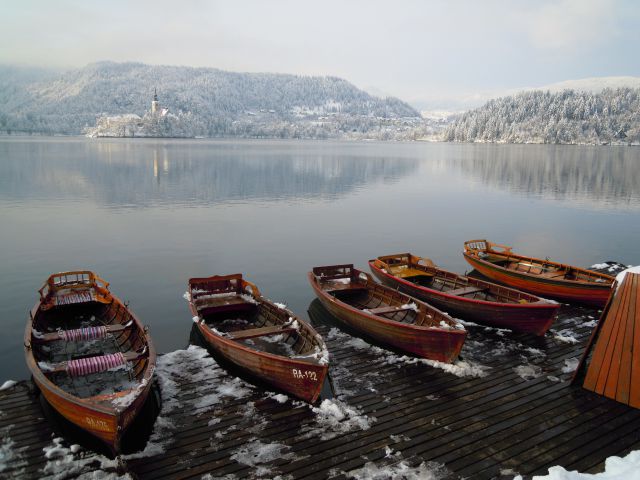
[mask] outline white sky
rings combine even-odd
[[[447,1],[279,0],[192,1],[94,0],[0,0],[0,63],[72,67],[103,60],[214,67],[226,70],[340,76],[363,88],[373,89],[416,103],[433,103],[447,99],[468,100],[527,86],[539,86],[570,79],[603,76],[640,76],[640,2],[633,0],[451,0]]]

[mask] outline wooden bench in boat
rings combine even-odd
[[[447,291],[442,292],[450,295],[462,296],[474,293],[480,293],[488,289],[485,287],[480,287],[473,285],[474,286],[469,286]]]
[[[118,365],[122,365],[128,362],[132,362],[144,358],[147,354],[147,349],[141,352],[129,352],[89,357],[62,362],[57,364],[49,365],[45,367],[39,361],[39,365],[44,374],[48,374],[66,372],[73,376],[82,376],[92,373],[96,373],[110,369]],[[82,362],[87,364],[79,368],[78,364]],[[113,359],[117,356],[121,357],[118,361]]]
[[[69,305],[74,304],[85,303],[90,302],[94,300],[95,296],[92,291],[80,291],[64,294],[59,294],[53,297],[52,298],[52,303],[57,306]]]
[[[193,302],[199,307],[211,307],[231,305],[250,304],[247,300],[239,296],[235,295],[231,295],[227,296],[207,298],[196,297]]]
[[[406,278],[422,276],[427,277],[433,277],[434,273],[429,272],[408,267],[406,268],[396,268],[395,265],[389,268],[389,272],[393,275],[400,278]]]
[[[359,291],[366,291],[366,287],[360,284],[333,282],[327,282],[325,285],[325,291],[330,292],[346,290]]]
[[[253,338],[262,336],[266,336],[275,335],[283,333],[290,333],[296,331],[296,329],[292,327],[284,327],[281,325],[274,325],[276,326],[261,327],[252,329],[242,330],[234,332],[229,332],[227,337],[233,340],[239,340]]]
[[[375,314],[373,315],[378,315],[403,311],[410,310],[416,310],[414,304],[399,307],[393,306],[389,306],[370,309],[367,309],[368,313]]]
[[[100,327],[88,327],[72,330],[61,330],[49,333],[37,335],[37,334],[33,336],[35,340],[43,343],[61,340],[69,341],[69,337],[74,340],[87,340],[101,337],[109,333],[117,333],[125,330],[133,324],[130,322],[125,325],[122,324],[108,325]]]
[[[556,278],[563,277],[568,273],[565,271],[549,271],[551,272],[546,272],[538,274],[538,276],[545,278]]]

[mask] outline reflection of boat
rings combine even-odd
[[[451,314],[488,325],[541,335],[545,333],[553,321],[559,307],[558,303],[545,301],[539,297],[516,290],[477,279],[460,275],[438,268],[430,260],[406,253],[402,254],[382,256],[368,262],[373,273],[383,284],[394,288],[398,288],[415,297],[423,300]]]
[[[471,240],[464,243],[464,257],[477,271],[489,278],[516,288],[540,295],[565,301],[583,303],[602,307],[606,302],[610,294],[614,278],[608,275],[587,270],[546,260],[523,256],[512,253],[511,247],[491,243],[486,240]]]
[[[225,359],[266,382],[299,398],[312,403],[318,399],[328,370],[328,351],[320,335],[308,324],[296,316],[282,305],[274,303],[262,296],[255,285],[243,279],[241,274],[189,279],[189,303],[197,327],[209,346]]]
[[[328,311],[349,326],[369,336],[373,339],[399,349],[422,357],[445,362],[452,362],[458,357],[467,333],[460,324],[444,313],[431,306],[392,289],[376,283],[370,275],[353,268],[353,265],[335,265],[314,268],[309,274],[309,280],[318,298]]]
[[[52,275],[40,291],[40,299],[32,310],[25,332],[26,361],[35,382],[50,405],[68,420],[104,441],[114,454],[120,453],[120,440],[144,404],[149,392],[156,359],[155,349],[143,326],[121,301],[110,292],[107,283],[92,272],[78,271]]]

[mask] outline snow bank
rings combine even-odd
[[[392,352],[370,344],[359,338],[353,337],[342,332],[338,329],[334,327],[329,332],[327,339],[339,339],[344,344],[363,350],[368,350],[382,357],[387,364],[392,365],[406,365],[419,363],[443,370],[459,377],[483,377],[487,375],[490,367],[485,366],[468,361],[458,360],[451,364],[428,359],[398,355]]]
[[[270,394],[269,397],[272,398],[277,401],[277,402],[282,404],[283,403],[287,402],[289,398],[287,395],[281,394]]]
[[[628,268],[617,274],[616,279],[617,284],[617,288],[619,288],[623,281],[627,273],[631,273],[640,274],[640,265],[638,266]]]
[[[339,400],[334,400],[324,399],[319,407],[312,407],[312,411],[316,414],[316,422],[323,428],[322,435],[323,440],[329,439],[334,437],[338,434],[354,430],[368,430],[375,419],[362,414],[356,409]]]
[[[606,459],[604,472],[597,474],[580,473],[576,471],[568,471],[564,468],[560,466],[556,466],[549,468],[547,475],[539,476],[533,476],[531,480],[590,480],[594,479],[601,480],[640,480],[640,450],[638,451],[633,451],[623,458],[614,456]],[[513,480],[522,480],[522,476],[516,476]]]
[[[277,443],[263,443],[258,440],[255,440],[246,444],[236,451],[230,458],[245,465],[254,466],[270,462],[277,459],[291,459],[294,455],[291,453],[282,453],[287,451],[289,447],[283,444]]]
[[[66,446],[64,441],[60,436],[53,439],[52,444],[43,448],[44,454],[47,461],[41,472],[52,480],[73,478],[126,479],[133,479],[129,474],[121,475],[117,474],[118,461],[109,459],[103,456],[88,452],[83,452],[80,446],[76,445]]]
[[[446,476],[446,471],[443,465],[433,462],[422,462],[418,467],[411,467],[405,460],[398,463],[389,465],[377,465],[372,462],[368,462],[360,469],[349,471],[344,474],[349,478],[359,480],[438,480]]]
[[[526,351],[535,357],[546,357],[546,354],[542,351],[533,347],[526,347]]]
[[[162,397],[162,409],[155,423],[153,432],[144,450],[139,452],[124,456],[125,459],[142,458],[161,454],[165,452],[173,437],[172,433],[176,427],[170,419],[172,413],[181,410],[196,410],[200,413],[209,411],[217,406],[225,398],[241,398],[251,392],[250,387],[241,380],[237,378],[226,379],[226,374],[218,365],[205,349],[191,344],[187,349],[174,351],[157,357],[156,374],[158,379]],[[195,396],[189,396],[187,401],[181,398],[180,383],[188,383],[194,386]]]
[[[20,478],[23,473],[24,468],[28,466],[27,458],[24,455],[24,451],[28,449],[29,446],[18,448],[14,440],[9,435],[10,431],[14,426],[13,424],[0,429],[0,477],[3,477],[2,473],[9,469],[11,467],[13,477]]]
[[[575,332],[566,329],[558,332],[551,331],[555,340],[565,343],[577,344],[578,340],[573,336]]]
[[[6,380],[0,387],[0,391],[9,389],[13,387],[13,386],[17,384],[17,382],[13,380]]]
[[[564,360],[565,366],[563,366],[562,371],[564,373],[570,373],[574,372],[577,368],[579,364],[579,359],[577,358],[569,358],[571,359],[566,359]]]
[[[515,373],[525,380],[529,380],[537,378],[542,375],[542,371],[541,367],[533,365],[520,365],[514,368]]]
[[[597,263],[588,268],[592,269],[601,270],[607,269],[608,272],[612,273],[620,270],[625,268],[625,266],[621,264],[613,263]]]

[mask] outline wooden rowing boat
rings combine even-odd
[[[65,418],[103,441],[114,455],[121,453],[120,444],[122,437],[144,404],[151,388],[156,359],[154,346],[146,330],[137,318],[108,288],[109,284],[90,271],[73,271],[51,275],[39,292],[40,298],[31,311],[26,327],[24,339],[26,361],[34,381],[49,404]]]
[[[408,253],[382,256],[368,262],[375,277],[385,285],[403,290],[407,294],[425,301],[457,317],[500,328],[507,328],[516,331],[544,335],[554,320],[560,305],[528,293],[447,271],[436,266],[430,259],[418,257]]]
[[[332,265],[313,268],[308,277],[317,297],[329,312],[350,327],[380,342],[421,357],[446,362],[452,362],[458,357],[466,336],[466,332],[463,326],[444,313],[434,307],[400,292],[379,284],[369,275],[356,269],[351,265]]]
[[[190,308],[198,329],[209,346],[226,360],[236,365],[256,377],[307,402],[314,403],[319,397],[328,369],[328,351],[322,338],[308,323],[297,317],[283,305],[274,303],[262,296],[254,284],[244,279],[241,274],[190,279],[188,293]]]
[[[564,301],[581,303],[601,307],[605,305],[611,292],[611,288],[614,278],[608,275],[591,271],[577,267],[540,259],[514,254],[511,247],[492,243],[486,240],[471,240],[464,243],[464,257],[471,266],[483,275],[491,279],[518,289],[546,297]]]

